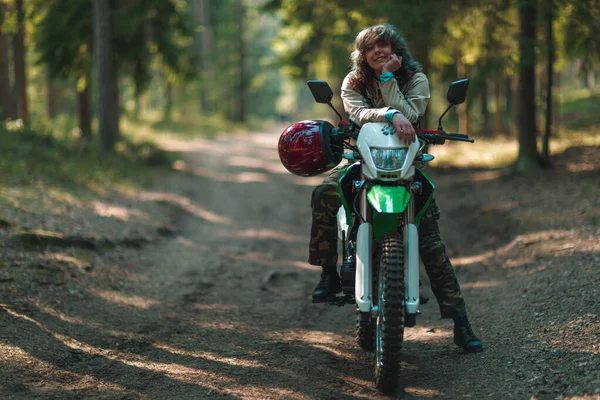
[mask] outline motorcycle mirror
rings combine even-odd
[[[328,104],[331,109],[336,113],[340,120],[344,120],[341,115],[335,108],[332,104],[331,101],[333,97],[333,93],[326,81],[320,80],[308,80],[307,83],[316,102],[321,103]]]
[[[469,81],[468,79],[462,79],[451,83],[451,84],[447,93],[447,99],[450,104],[455,105],[461,104],[465,101],[468,87]]]
[[[308,80],[307,83],[316,102],[318,103],[329,104],[333,97],[333,93],[326,81],[320,80]]]

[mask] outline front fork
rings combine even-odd
[[[373,232],[371,211],[367,199],[367,191],[363,189],[360,194],[360,213],[365,219],[360,225],[357,232],[356,243],[355,299],[360,312],[369,313],[373,310],[374,302],[372,290],[372,274]],[[406,313],[413,318],[417,313],[420,298],[419,291],[419,253],[418,230],[414,222],[414,194],[402,216],[404,224],[403,232],[405,276],[405,297],[404,301]],[[411,187],[411,192],[414,193],[416,187]]]
[[[420,296],[419,293],[419,245],[418,230],[414,222],[414,196],[412,196],[404,216],[404,254],[405,276],[405,308],[408,315],[416,315],[418,309]]]
[[[356,252],[355,299],[358,307],[361,312],[370,313],[373,304],[372,293],[372,240],[373,234],[372,223],[367,200],[367,190],[363,188],[360,193],[360,208],[359,212],[365,219],[358,228],[356,241],[357,245]],[[364,183],[364,175],[361,174],[361,178]]]

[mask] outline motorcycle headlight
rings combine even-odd
[[[408,150],[407,148],[399,149],[391,149],[371,148],[370,151],[376,167],[379,169],[388,170],[394,170],[401,169],[405,161]]]

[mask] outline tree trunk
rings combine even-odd
[[[198,57],[198,67],[201,72],[201,83],[200,94],[201,110],[206,113],[211,111],[211,107],[209,100],[208,91],[210,87],[208,83],[212,81],[212,66],[210,57],[212,53],[212,29],[210,23],[210,5],[209,0],[194,0],[193,5],[194,15],[195,21],[199,29],[196,39],[196,45]]]
[[[94,0],[94,40],[96,81],[96,85],[99,131],[100,142],[105,150],[112,151],[119,136],[119,110],[115,71],[112,57],[111,28],[109,0]]]
[[[469,134],[470,130],[469,103],[467,96],[464,103],[456,109],[459,117],[459,133]],[[467,68],[465,64],[459,58],[457,66],[458,74],[458,78],[461,79],[467,76]]]
[[[512,105],[511,112],[512,117],[511,118],[511,133],[516,134],[518,130],[518,124],[520,101],[520,81],[519,77],[514,77],[511,81],[512,86],[511,87],[511,96],[512,94],[511,105]]]
[[[514,119],[515,119],[515,115],[513,111],[514,107],[513,103],[515,99],[513,92],[513,81],[514,79],[509,76],[506,76],[504,84],[504,102],[505,100],[504,113],[505,117],[508,122],[507,129],[507,133],[514,133],[516,129]]]
[[[547,49],[546,94],[545,127],[542,145],[542,157],[546,165],[550,163],[550,156],[549,143],[551,134],[553,119],[552,121],[553,82],[554,72],[553,68],[554,60],[554,43],[553,32],[554,10],[554,0],[546,0],[546,19],[546,43]]]
[[[246,112],[246,101],[248,84],[246,77],[247,72],[245,63],[246,59],[245,25],[246,13],[246,9],[242,0],[238,0],[236,14],[238,33],[238,47],[237,51],[238,55],[238,75],[237,79],[239,84],[236,90],[235,101],[234,119],[238,122],[245,122],[247,117]]]
[[[416,39],[410,49],[416,60],[421,64],[423,71],[431,81],[431,78],[428,74],[430,66],[429,58],[429,54],[431,46],[431,36],[428,31],[424,31],[423,34]],[[435,101],[434,97],[432,96],[429,101],[428,105],[421,119],[420,126],[426,129],[430,126],[437,126],[438,123],[436,119],[435,125],[429,123],[430,115],[429,110],[433,109],[433,104]]]
[[[170,122],[172,118],[173,94],[173,90],[172,83],[168,81],[166,82],[165,93],[164,114],[163,119],[168,122]]]
[[[480,110],[482,123],[481,130],[481,134],[485,136],[489,136],[490,131],[489,126],[490,128],[490,116],[488,104],[488,97],[489,93],[487,81],[484,77],[481,87],[481,94],[480,92],[481,97]]]
[[[25,18],[25,12],[23,8],[23,0],[15,0],[15,3],[17,15],[17,31],[14,37],[14,55],[15,77],[15,81],[17,100],[17,114],[18,118],[22,119],[24,124],[27,125],[29,120],[29,115],[26,89],[27,85],[26,80],[25,51],[24,41],[25,35],[25,26],[24,22]]]
[[[49,119],[53,120],[57,114],[58,90],[56,81],[49,76],[47,76],[47,115]]]
[[[2,121],[10,117],[12,100],[11,95],[12,89],[10,84],[9,71],[10,70],[9,63],[9,47],[10,45],[8,37],[4,32],[0,31],[0,118]],[[0,28],[4,20],[4,13],[6,9],[6,5],[2,2],[0,2]]]
[[[81,134],[81,143],[85,146],[91,141],[91,137],[92,133],[91,129],[92,115],[91,103],[90,82],[88,78],[86,85],[82,90],[78,90],[77,95],[77,107],[78,111],[79,127]]]
[[[137,121],[140,119],[140,115],[142,106],[141,104],[142,100],[142,90],[141,92],[140,87],[136,82],[134,85],[134,104],[133,115],[133,119]]]
[[[553,125],[555,128],[555,132],[560,131],[562,124],[561,113],[560,102],[557,100],[553,106]],[[553,89],[554,87],[553,93],[555,98],[559,98],[560,96],[559,92],[560,88],[561,77],[560,72],[555,71],[554,82]]]
[[[535,83],[536,79],[535,72],[536,63],[535,46],[536,29],[535,29],[537,9],[535,0],[528,0],[521,3],[519,9],[520,24],[519,47],[520,56],[519,77],[519,104],[517,122],[519,147],[518,158],[514,168],[515,172],[522,173],[537,169],[541,166],[541,160],[537,148],[536,138],[537,134],[536,121],[535,90]]]
[[[503,122],[503,114],[501,94],[501,78],[496,78],[494,83],[495,105],[495,121],[494,134],[498,135],[504,132]]]

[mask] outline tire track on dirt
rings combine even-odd
[[[168,245],[172,250],[161,249],[160,253],[184,254],[198,263],[182,263],[170,284],[166,284],[167,299],[182,305],[184,319],[205,318],[194,314],[200,305],[207,310],[228,306],[227,311],[212,314],[212,320],[206,324],[217,329],[227,323],[248,334],[229,337],[231,346],[242,349],[267,366],[258,379],[241,379],[241,383],[224,389],[224,393],[243,394],[249,398],[382,398],[372,387],[372,354],[362,352],[354,342],[355,311],[351,305],[342,308],[310,304],[310,294],[318,279],[319,271],[305,262],[310,225],[310,196],[314,186],[322,177],[304,179],[292,176],[280,165],[276,150],[278,134],[260,134],[233,138],[227,137],[185,144],[187,154],[181,166],[187,183],[178,182],[171,190],[184,190],[189,198],[211,212],[227,218],[232,224],[212,224],[206,221],[195,221],[185,212],[182,217],[184,237]],[[463,357],[451,342],[451,325],[437,320],[437,305],[426,305],[418,327],[407,329],[401,395],[418,398],[441,394],[454,382],[454,377],[441,375],[435,366],[446,358],[446,371],[457,371],[452,363],[464,363]],[[464,239],[461,226],[446,215],[442,221],[442,229],[457,232],[449,240],[449,247],[457,245]],[[219,343],[214,343],[203,331],[204,343],[213,353],[220,354]],[[278,380],[279,390],[286,390],[285,395],[267,390],[263,386]],[[193,289],[179,286],[186,279]],[[470,280],[468,269],[461,279]],[[181,244],[187,243],[187,248],[182,251]],[[256,342],[262,343],[257,353]],[[183,150],[175,145],[171,149]]]

